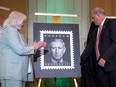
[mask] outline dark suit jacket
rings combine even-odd
[[[93,35],[93,33],[94,29],[98,26],[94,24],[96,23],[92,22],[90,26],[90,27],[87,38],[87,46],[90,40]]]
[[[94,50],[92,54],[92,55],[87,58],[86,59],[81,66],[81,87],[101,87],[99,84],[98,77],[96,76],[97,72],[97,66],[96,59],[94,57]],[[97,26],[96,26],[94,22],[92,22],[90,26],[90,27],[87,38],[87,44],[88,46],[89,42],[93,36],[93,32]]]
[[[100,39],[99,47],[100,57],[104,58],[106,60],[106,64],[105,65],[104,70],[108,72],[111,71],[116,70],[116,20],[110,19],[106,19],[103,25]],[[97,33],[97,29],[95,29],[93,33],[93,37],[92,37],[84,51],[81,56],[81,62],[82,62],[87,58],[91,56],[94,49],[94,53],[95,51],[95,45]]]

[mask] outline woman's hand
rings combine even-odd
[[[44,47],[48,44],[45,42],[40,42],[42,41],[36,42],[36,40],[33,44],[35,50],[39,49],[40,48]]]

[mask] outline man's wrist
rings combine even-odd
[[[102,57],[99,57],[97,61],[98,63]]]

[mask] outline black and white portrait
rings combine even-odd
[[[73,49],[69,49],[72,48],[73,48],[73,44],[72,31],[40,31],[41,33],[41,39],[43,39],[46,43],[47,41],[47,45],[45,49],[47,49],[47,53],[39,58],[41,58],[40,65],[41,63],[41,68],[44,69],[69,69],[74,68],[74,62],[73,62],[74,60]],[[43,53],[42,51],[41,53]]]
[[[63,65],[65,65],[63,66],[71,64],[69,63],[70,61],[68,59],[64,58],[64,53],[65,55],[66,49],[65,42],[60,38],[54,38],[52,39],[51,40],[49,44],[49,49],[48,47],[49,51],[47,51],[51,54],[50,55],[49,57],[48,55],[49,59],[48,58],[44,58],[45,62],[44,60],[44,65],[57,65],[55,66],[60,65],[58,66]]]
[[[34,67],[35,77],[68,77],[72,77],[79,76],[81,75],[80,64],[80,54],[79,37],[79,25],[77,24],[62,24],[44,23],[34,23],[34,29],[33,33],[34,37],[33,41],[43,41],[47,43],[46,47],[37,50],[35,55],[34,56]]]

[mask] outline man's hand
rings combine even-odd
[[[104,66],[106,62],[103,58],[101,58],[98,63],[99,66],[104,67]]]

